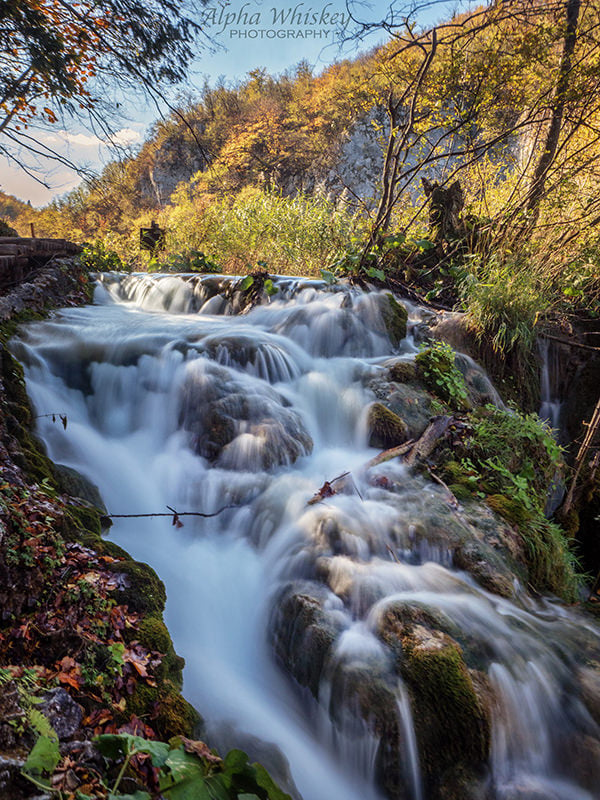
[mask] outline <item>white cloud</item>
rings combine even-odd
[[[132,128],[122,128],[113,135],[106,143],[113,143],[120,146],[128,146],[140,141],[142,137],[140,132],[135,130]]]
[[[61,139],[69,144],[85,147],[96,147],[103,144],[103,140],[95,135],[91,135],[80,133],[73,134],[63,130],[60,133]]]
[[[140,141],[142,138],[141,133],[128,126],[117,131],[110,137],[103,139],[94,134],[78,133],[71,133],[65,130],[60,130],[56,132],[40,132],[37,134],[40,141],[53,147],[59,144],[67,144],[85,148],[115,145],[125,147]]]

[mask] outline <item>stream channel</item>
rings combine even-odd
[[[578,695],[572,635],[597,641],[598,633],[583,617],[549,600],[535,600],[516,584],[513,600],[483,590],[469,574],[454,568],[450,549],[415,536],[415,523],[443,502],[443,490],[394,460],[366,472],[364,465],[379,451],[367,446],[366,411],[375,398],[369,386],[391,358],[411,360],[418,349],[411,332],[421,313],[409,306],[409,334],[394,350],[386,332],[383,294],[299,279],[278,278],[278,294],[241,315],[223,294],[229,279],[210,276],[100,276],[93,306],[58,311],[48,320],[25,325],[10,347],[25,367],[28,392],[38,414],[61,413],[68,417],[67,429],[41,416],[38,430],[53,461],[76,469],[97,485],[110,514],[153,513],[173,509],[209,513],[233,505],[214,518],[182,517],[183,527],[172,526],[170,519],[116,519],[108,535],[136,558],[152,565],[168,588],[165,618],[178,653],[185,657],[184,694],[205,718],[207,739],[221,748],[239,746],[267,765],[290,793],[305,800],[378,800],[387,796],[416,800],[437,797],[426,780],[415,725],[419,712],[378,630],[385,610],[398,603],[426,607],[452,620],[479,647],[491,715],[490,751],[476,796],[505,800],[592,800],[600,796],[582,782],[572,747],[573,740],[600,749],[600,730]],[[387,727],[373,722],[361,707],[352,675],[373,676],[385,687]],[[318,628],[299,629],[299,618],[285,612],[296,597],[318,608],[330,645],[323,656]],[[313,506],[306,503],[325,482],[351,471],[350,489]],[[282,667],[289,646],[300,673],[302,659],[320,661],[300,687]]]

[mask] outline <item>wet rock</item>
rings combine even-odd
[[[581,693],[581,697],[586,707],[596,724],[600,725],[600,664],[596,668],[588,667],[581,667],[577,673],[577,682]]]
[[[37,708],[49,721],[60,740],[71,738],[79,728],[83,715],[83,710],[70,696],[63,688],[57,688],[46,692]]]
[[[330,700],[330,714],[336,726],[350,738],[362,737],[366,739],[376,737],[378,741],[375,757],[375,776],[378,785],[390,800],[402,800],[410,796],[410,766],[407,760],[399,717],[394,675],[383,664],[371,663],[352,663],[340,662],[328,677],[331,689]]]
[[[469,572],[483,588],[501,596],[509,598],[514,596],[514,577],[499,557],[490,559],[490,549],[474,540],[466,542],[454,551],[453,560],[454,566]]]
[[[408,437],[418,439],[425,430],[433,413],[431,397],[424,388],[418,385],[397,383],[380,378],[376,378],[368,384],[368,388],[373,392],[380,403],[403,420],[406,426]]]
[[[581,786],[593,794],[600,786],[600,739],[589,735],[577,735],[569,743],[568,754],[569,762],[577,779]]]
[[[499,394],[484,369],[476,363],[473,359],[466,355],[461,353],[456,353],[454,365],[459,369],[465,380],[465,387],[469,396],[470,403],[474,406],[480,406],[490,404],[503,408],[504,404]]]
[[[339,616],[326,610],[325,605],[333,597],[324,587],[309,583],[295,583],[285,589],[274,607],[270,628],[275,652],[288,671],[300,685],[308,688],[314,696],[318,698],[320,681],[327,658],[334,642],[342,629],[343,624]]]
[[[402,606],[392,608],[383,616],[378,633],[397,655],[396,667],[409,688],[416,735],[419,745],[423,777],[431,797],[441,797],[447,779],[459,768],[472,780],[482,770],[489,754],[490,740],[490,723],[489,710],[482,701],[464,659],[462,648],[450,635],[429,626],[435,623],[435,615],[429,609]]]
[[[370,447],[375,447],[381,449],[386,449],[394,447],[408,440],[408,428],[405,422],[396,414],[380,403],[373,403],[369,409],[367,422],[368,434],[368,443]]]
[[[390,341],[394,347],[397,347],[402,340],[406,338],[408,313],[405,307],[397,301],[391,293],[387,295],[388,302],[382,306],[382,315],[384,322]]]
[[[235,377],[231,371],[209,362],[198,360],[191,369],[181,396],[180,425],[191,435],[191,444],[196,452],[208,460],[225,468],[246,471],[261,471],[283,464],[290,464],[312,451],[313,443],[299,415],[288,407],[287,401],[279,394],[261,382],[246,376]]]

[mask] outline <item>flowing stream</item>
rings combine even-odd
[[[378,452],[367,447],[366,408],[375,399],[369,382],[383,374],[390,356],[410,360],[417,349],[411,333],[394,352],[384,324],[385,295],[280,278],[278,295],[240,315],[234,299],[226,297],[227,279],[104,275],[97,288],[94,306],[63,310],[47,321],[27,324],[11,347],[25,367],[28,390],[38,414],[67,414],[67,430],[41,416],[38,428],[53,461],[74,468],[97,484],[110,514],[159,513],[168,505],[182,511],[214,512],[233,505],[210,520],[184,516],[181,529],[165,519],[116,519],[109,537],[155,568],[167,587],[166,621],[178,652],[185,657],[184,694],[204,715],[210,740],[222,747],[239,746],[267,764],[287,790],[306,800],[379,800],[382,733],[344,699],[343,669],[381,676],[395,701],[386,712],[396,721],[401,798],[427,800],[409,691],[393,667],[391,653],[376,633],[382,616],[393,603],[411,603],[437,610],[479,645],[492,699],[492,748],[484,796],[503,800],[592,800],[600,795],[583,786],[572,757],[573,741],[600,741],[600,730],[577,695],[572,635],[597,641],[597,632],[581,618],[548,601],[533,601],[515,584],[515,601],[486,592],[466,573],[453,568],[450,548],[415,535],[416,522],[442,501],[444,490],[391,461],[366,475],[363,465]],[[297,633],[285,629],[285,599],[291,588],[317,598],[335,638],[312,693],[298,687],[274,657]],[[317,505],[306,504],[323,483],[351,471],[345,491]],[[418,310],[409,309],[413,324],[420,321]]]

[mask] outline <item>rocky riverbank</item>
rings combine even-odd
[[[65,769],[57,774],[55,786],[66,797],[78,791],[98,798],[103,761],[89,744],[97,734],[125,732],[163,741],[178,734],[191,738],[200,718],[180,694],[183,661],[175,653],[162,617],[165,598],[164,586],[150,567],[131,560],[125,551],[101,537],[101,502],[93,488],[75,472],[49,462],[33,433],[34,421],[24,385],[22,370],[5,346],[17,323],[46,315],[54,307],[87,303],[90,296],[90,280],[77,259],[53,261],[0,300],[0,689],[0,799],[17,800],[40,792],[20,772],[40,731],[39,712],[51,723],[59,739]],[[69,419],[54,408],[56,424],[68,426]]]

